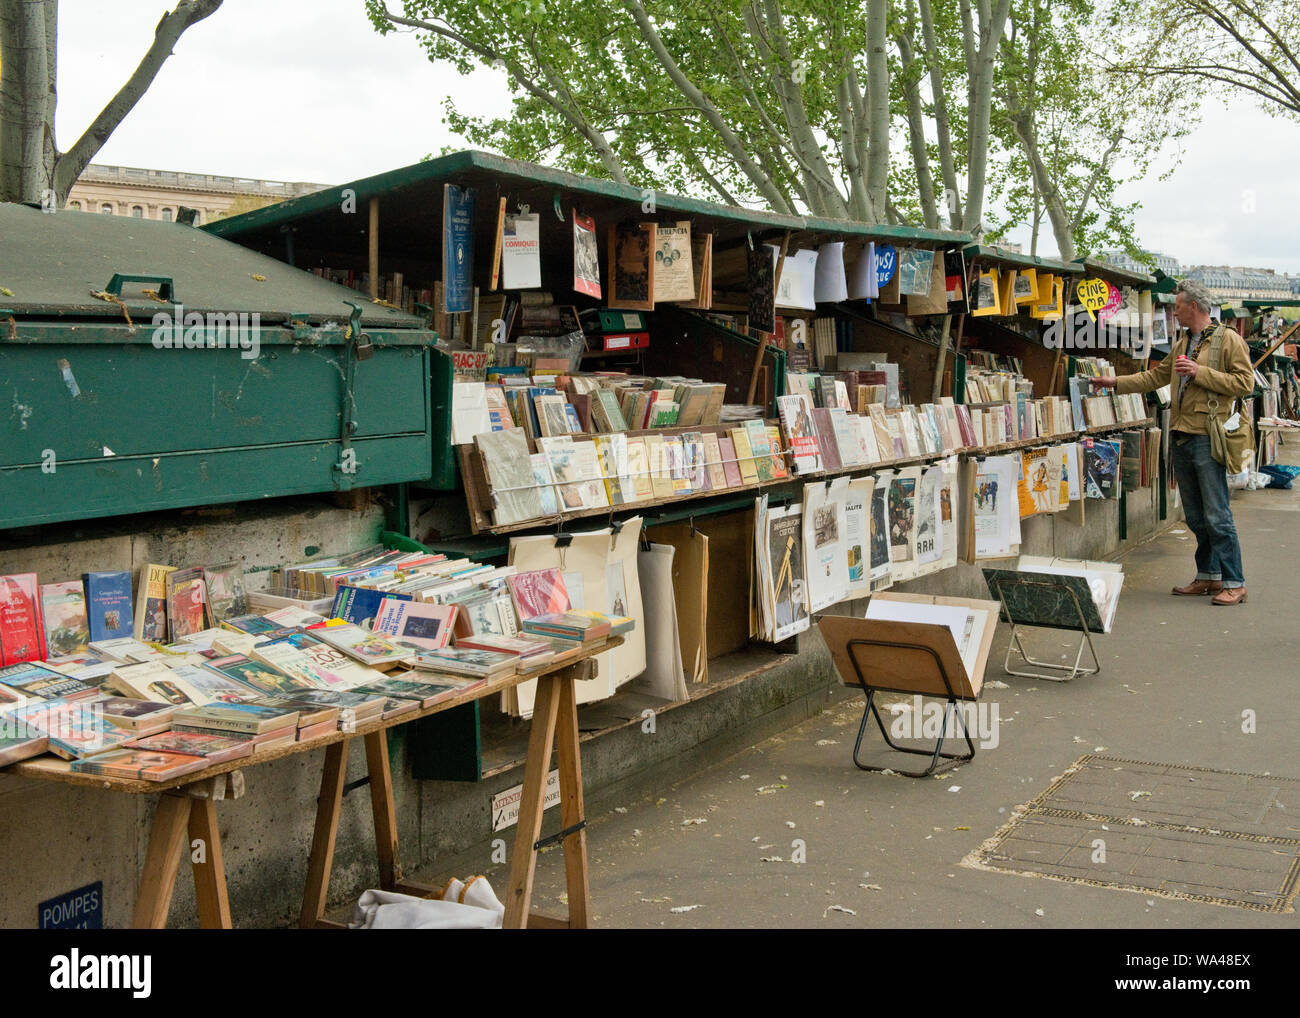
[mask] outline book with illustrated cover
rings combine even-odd
[[[137,640],[164,643],[168,640],[168,624],[166,606],[166,576],[175,569],[167,565],[147,564],[141,567],[134,618],[134,636]]]
[[[109,676],[108,685],[124,696],[179,706],[202,705],[209,701],[205,694],[191,686],[172,669],[159,662],[147,662],[138,664],[120,665]]]
[[[31,662],[0,667],[0,684],[32,701],[72,700],[96,696],[101,691],[94,685],[86,683],[43,665]]]
[[[598,461],[610,506],[621,505],[630,500],[633,493],[629,489],[627,446],[627,436],[621,433],[597,434],[593,440],[597,453]]]
[[[627,468],[630,491],[625,493],[629,502],[646,500],[653,497],[653,482],[645,437],[629,437],[627,441]]]
[[[507,578],[507,584],[518,618],[521,622],[545,613],[568,611],[572,605],[560,569],[550,568],[520,572]]]
[[[43,660],[46,656],[44,627],[36,573],[0,576],[0,665],[9,665],[23,662]]]
[[[727,487],[732,488],[739,487],[743,482],[742,475],[733,438],[727,435],[722,435],[717,438],[722,467]]]
[[[416,602],[388,597],[381,604],[374,626],[374,631],[415,647],[434,649],[447,646],[453,631],[458,606]]]
[[[556,482],[561,511],[568,511],[607,507],[610,503],[601,474],[595,445],[588,441],[574,441],[570,435],[539,439],[539,444],[547,456]]]
[[[306,654],[317,673],[338,676],[346,689],[383,677],[383,672],[359,662],[341,651],[316,637],[322,630],[314,629],[309,632],[288,633],[266,645],[267,649],[276,644],[286,644]]]
[[[502,223],[501,258],[501,280],[503,289],[520,290],[534,289],[541,286],[540,257],[540,217],[538,213],[522,214],[505,214]]]
[[[233,654],[225,657],[213,659],[202,667],[255,691],[260,695],[286,695],[301,688],[310,688],[312,684],[302,679],[289,676],[262,662],[241,654]]]
[[[702,492],[711,489],[710,477],[706,468],[706,454],[703,434],[699,432],[690,432],[682,435],[682,441],[690,487],[693,492]]]
[[[670,472],[670,466],[664,436],[660,435],[644,436],[651,487],[651,498],[664,498],[672,496],[674,488]]]
[[[648,223],[625,222],[610,225],[608,235],[609,270],[608,275],[608,307],[631,310],[654,310],[656,224]]]
[[[419,652],[412,661],[413,667],[425,671],[437,672],[442,671],[479,678],[488,678],[515,671],[519,660],[517,656],[470,649],[445,648],[440,650]]]
[[[48,750],[48,739],[44,736],[28,733],[20,736],[6,736],[0,735],[0,768],[45,754]]]
[[[331,610],[331,617],[336,618],[368,630],[373,629],[382,603],[385,599],[402,600],[412,600],[412,594],[391,592],[364,587],[340,585]]]
[[[394,677],[367,684],[356,688],[355,692],[389,698],[414,701],[419,708],[426,708],[459,692],[459,686]],[[423,676],[423,672],[407,673]]]
[[[754,452],[751,447],[749,436],[745,428],[739,427],[730,430],[730,438],[733,444],[738,467],[743,483],[747,485],[759,483],[759,475]]]
[[[85,573],[83,577],[86,596],[88,625],[91,641],[133,636],[134,632],[131,573],[123,571]]]
[[[237,563],[226,563],[217,566],[205,567],[204,573],[210,618],[213,624],[220,624],[225,618],[247,614],[248,610],[242,567]]]
[[[208,595],[202,567],[191,567],[172,571],[166,575],[167,607],[170,640],[174,642],[205,629],[211,625],[208,609]]]
[[[830,415],[830,410],[824,407],[818,407],[811,411],[812,420],[822,458],[823,468],[828,471],[839,471],[843,465],[832,419]]]
[[[180,731],[203,730],[248,735],[260,735],[297,727],[299,711],[248,703],[212,705],[178,711],[173,717],[173,730]]]
[[[541,515],[546,516],[554,515],[559,511],[554,480],[549,461],[545,453],[536,453],[529,456],[529,460],[532,468],[534,484],[540,500],[541,508]]]
[[[292,695],[302,688],[329,689],[347,689],[347,680],[335,673],[318,667],[310,655],[292,644],[281,641],[272,641],[251,648],[247,653],[248,658],[288,678],[288,683],[278,679],[274,681],[259,676],[258,688],[268,695]]]
[[[373,667],[408,661],[414,652],[412,648],[396,644],[382,634],[371,632],[352,625],[343,625],[312,630],[313,635],[322,641],[367,666]]]
[[[83,582],[79,580],[44,585],[40,586],[42,614],[46,641],[47,658],[86,652],[88,647],[89,634]]]
[[[670,435],[663,438],[663,448],[668,470],[668,474],[671,484],[671,493],[675,495],[691,494],[691,480],[686,460],[686,453],[681,436]]]
[[[477,435],[474,440],[481,456],[494,503],[493,520],[498,527],[540,517],[543,513],[541,493],[534,480],[527,439],[522,430],[513,429]]]
[[[205,757],[168,752],[155,752],[132,748],[120,748],[75,761],[70,768],[73,772],[121,779],[163,782],[201,770],[213,762]]]
[[[30,702],[28,698],[7,687],[0,685],[0,716],[19,708]]]
[[[753,249],[746,250],[747,270],[747,290],[749,294],[748,323],[750,329],[774,335],[776,329],[775,299],[776,295],[775,263],[768,245],[755,245]]]
[[[437,309],[451,314],[473,312],[476,298],[472,278],[474,259],[474,230],[476,203],[476,189],[445,183],[444,187],[443,216],[443,245],[442,274],[444,307]]]
[[[482,650],[495,653],[512,654],[524,659],[532,659],[538,656],[545,656],[551,654],[551,646],[546,640],[527,637],[512,637],[484,634],[457,639],[456,648]]]
[[[542,636],[577,640],[584,643],[597,641],[611,635],[611,620],[602,614],[569,611],[539,615],[523,623],[524,633]]]
[[[197,732],[174,732],[170,731],[138,738],[126,744],[126,748],[136,749],[144,752],[174,754],[202,758],[206,764],[215,764],[252,755],[253,744],[249,741],[216,734]]]
[[[96,701],[50,702],[30,705],[13,712],[12,718],[16,723],[49,738],[48,751],[66,760],[75,760],[119,747],[135,737],[135,733],[118,727],[105,720]]]
[[[654,239],[654,256],[653,288],[655,301],[694,301],[696,294],[692,263],[691,225],[689,221],[679,221],[673,226],[657,225]]]
[[[812,409],[807,397],[801,394],[780,396],[777,400],[778,411],[788,442],[791,447],[795,473],[802,474],[823,470],[822,457],[812,416]]]
[[[775,425],[768,425],[765,429],[767,437],[771,463],[771,471],[774,480],[785,479],[791,476],[785,453],[782,445],[780,428]]]
[[[138,737],[169,730],[172,716],[178,708],[173,704],[157,702],[153,700],[122,697],[109,697],[100,701],[104,719],[122,729],[131,731]]]
[[[574,274],[573,287],[576,292],[599,299],[601,295],[601,286],[595,221],[591,216],[580,215],[575,208],[572,213],[574,245]]]

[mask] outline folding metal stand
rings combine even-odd
[[[1067,682],[1079,676],[1097,674],[1100,670],[1100,663],[1095,651],[1082,606],[1073,590],[1065,583],[1023,579],[1012,580],[1010,586],[1029,586],[1065,592],[1074,606],[1081,635],[1073,665],[1064,665],[1032,658],[1024,648],[1020,632],[1021,626],[1045,628],[1075,629],[1073,625],[1045,626],[1041,623],[1018,623],[1010,611],[1004,592],[1004,580],[1000,578],[995,583],[1004,618],[1012,625],[1011,637],[1004,661],[1004,669],[1009,675],[1043,679],[1048,681]],[[1049,671],[1016,670],[1011,667],[1011,656],[1014,649],[1026,664]],[[1093,667],[1081,667],[1085,645],[1092,657]]]
[[[853,638],[845,645],[858,680],[857,684],[866,694],[866,703],[853,751],[853,761],[858,768],[865,771],[882,771],[888,769],[909,777],[922,778],[931,775],[937,768],[941,759],[961,763],[967,762],[974,758],[976,749],[959,710],[955,710],[958,700],[942,660],[932,647],[916,643]],[[863,672],[854,649],[859,646],[923,651],[931,657],[948,693],[942,729],[933,750],[899,745],[892,740],[874,701],[876,689],[868,681]],[[873,715],[887,745],[892,749],[899,752],[931,757],[929,766],[920,771],[905,771],[865,764],[860,761],[859,754],[869,715]],[[943,745],[948,734],[949,724],[955,716],[961,727],[961,733],[969,749],[968,753],[943,753]]]

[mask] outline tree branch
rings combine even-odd
[[[209,17],[221,6],[222,0],[181,0],[173,11],[164,14],[155,29],[154,41],[133,74],[68,151],[57,158],[54,169],[53,187],[60,203],[64,201],[73,184],[120,123],[129,114],[151,85],[181,35],[193,25]]]

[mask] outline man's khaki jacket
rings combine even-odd
[[[1186,330],[1181,330],[1164,360],[1149,370],[1117,377],[1116,391],[1120,394],[1151,391],[1170,384],[1171,394],[1171,430],[1195,434],[1208,434],[1207,417],[1210,400],[1218,400],[1217,414],[1222,421],[1230,415],[1232,399],[1249,395],[1254,390],[1254,373],[1247,344],[1235,330],[1220,326],[1222,330],[1221,364],[1219,370],[1209,366],[1213,334],[1202,344],[1197,356],[1198,370],[1196,377],[1189,381],[1180,401],[1178,389],[1181,377],[1172,370],[1177,356],[1186,353],[1189,338]]]

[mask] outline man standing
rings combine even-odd
[[[1254,375],[1247,345],[1237,332],[1211,320],[1212,295],[1199,283],[1184,279],[1177,287],[1175,315],[1183,329],[1166,358],[1150,370],[1124,376],[1092,378],[1093,387],[1114,387],[1119,394],[1151,391],[1171,384],[1171,416],[1172,464],[1183,504],[1186,522],[1197,538],[1195,579],[1186,586],[1173,588],[1172,594],[1186,596],[1213,594],[1213,605],[1236,605],[1247,601],[1239,543],[1230,507],[1225,466],[1212,459],[1207,417],[1211,406],[1217,403],[1216,414],[1226,419],[1234,398],[1249,395],[1254,389]]]

